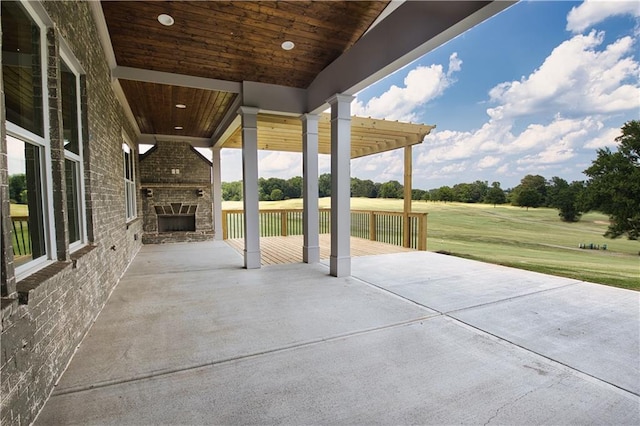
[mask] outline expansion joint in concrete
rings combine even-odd
[[[546,360],[559,365],[573,372],[598,383],[610,386],[615,390],[623,395],[628,396],[640,397],[639,393],[630,390],[571,366],[567,364],[521,345],[508,339],[497,335],[465,321],[453,315],[460,312],[488,305],[493,305],[542,293],[551,292],[561,289],[577,285],[580,281],[557,287],[537,291],[476,305],[449,311],[440,311],[434,308],[412,300],[388,289],[364,280],[357,278],[360,281],[407,302],[438,313],[438,316],[443,316],[474,330],[503,342],[507,343],[527,352],[534,354]]]
[[[88,385],[77,386],[64,389],[56,390],[51,394],[51,398],[103,388],[146,380],[194,370],[218,366],[231,362],[259,357],[317,345],[338,340],[375,332],[401,327],[425,321],[437,317],[433,315],[427,315],[414,318],[408,320],[380,326],[336,335],[324,338],[320,338],[304,342],[288,345],[281,347],[238,356],[205,362],[179,368],[158,370],[144,374],[140,374],[134,377],[122,379],[104,381]]]

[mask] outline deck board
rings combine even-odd
[[[297,236],[261,237],[260,241],[261,255],[261,265],[269,265],[293,263],[299,263],[303,261],[302,257],[303,235],[295,235]],[[385,243],[377,242],[355,237],[351,237],[351,257],[396,253],[414,251],[414,250]],[[320,259],[328,259],[330,256],[330,234],[321,234],[319,239],[320,247]],[[242,254],[244,247],[244,239],[229,239],[225,241],[233,248]]]

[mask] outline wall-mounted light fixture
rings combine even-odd
[[[204,190],[202,189],[197,189],[197,196],[200,197],[204,197]]]
[[[153,196],[153,189],[151,188],[144,188],[143,190],[147,198],[152,198]]]

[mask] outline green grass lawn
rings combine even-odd
[[[443,252],[462,257],[529,270],[636,290],[640,290],[640,241],[630,241],[626,239],[609,239],[602,236],[607,229],[608,217],[598,213],[587,213],[578,223],[565,223],[560,221],[557,210],[545,208],[529,209],[505,205],[493,207],[493,205],[413,201],[413,212],[428,212],[428,250]],[[352,198],[351,209],[402,211],[403,200]],[[302,199],[274,202],[260,202],[261,209],[302,208]],[[607,246],[607,250],[579,249],[580,243]],[[242,209],[242,202],[223,202],[223,209]],[[320,207],[329,207],[330,200],[324,197],[320,202]]]

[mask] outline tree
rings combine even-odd
[[[423,200],[425,196],[425,194],[428,194],[427,191],[419,189],[412,189],[412,200]]]
[[[279,201],[283,199],[284,197],[283,191],[278,188],[274,188],[271,193],[270,195],[270,199],[273,201]]]
[[[539,175],[526,175],[521,181],[520,185],[514,188],[511,197],[511,201],[516,205],[526,207],[539,207],[545,204],[546,198],[546,181],[544,177]],[[527,204],[522,204],[523,202]]]
[[[539,175],[526,175],[521,181],[520,186],[524,188],[530,188],[536,190],[543,199],[546,195],[546,187],[547,185],[546,180],[543,176]]]
[[[454,200],[457,201],[467,203],[471,203],[472,197],[471,192],[472,194],[472,189],[470,184],[466,183],[455,184],[452,188],[454,195]]]
[[[319,175],[318,181],[319,197],[327,197],[331,195],[331,174],[327,173],[326,173]]]
[[[378,195],[381,198],[391,198],[402,199],[404,195],[403,187],[397,180],[392,180],[381,185]]]
[[[608,215],[611,222],[604,236],[611,238],[615,238],[625,235],[631,240],[637,240],[640,236],[640,121],[632,120],[621,126],[622,134],[614,139],[618,143],[617,152],[611,152],[610,148],[598,149],[597,157],[584,172],[590,179],[586,185],[585,199],[587,208],[600,211]]]
[[[258,183],[261,200],[274,200],[271,197],[272,192],[276,189],[280,190],[282,194],[282,198],[279,199],[284,199],[286,193],[287,183],[284,179],[278,178],[270,178],[266,179],[262,178],[259,178]]]
[[[491,188],[488,189],[486,194],[484,198],[484,202],[496,206],[496,204],[504,204],[506,201],[506,197],[505,193],[501,188],[499,182],[493,182]]]
[[[303,179],[301,176],[296,176],[287,180],[286,183],[285,188],[281,188],[284,194],[284,198],[289,199],[296,199],[302,197]]]
[[[23,199],[22,194],[24,190],[25,192],[27,187],[26,180],[26,174],[15,174],[10,176],[9,177],[9,198],[17,203],[22,204],[27,204],[27,200],[26,195]]]
[[[557,177],[553,177],[549,183],[547,190],[547,202],[549,207],[553,207],[559,209],[559,215],[564,222],[575,222],[579,221],[582,214],[580,207],[580,200],[583,189],[583,183],[577,181],[570,184],[564,179]]]
[[[226,201],[238,201],[242,200],[242,181],[237,181],[235,182],[222,182],[221,186],[222,192],[222,199]]]
[[[524,188],[517,192],[516,200],[515,200],[518,206],[526,207],[527,212],[529,207],[536,207],[540,206],[542,202],[542,198],[536,190],[532,188]]]
[[[448,201],[454,201],[455,194],[454,193],[451,187],[447,186],[442,186],[436,190],[435,195],[432,199],[433,199],[437,201],[444,201],[445,203]]]
[[[374,183],[370,180],[361,180],[352,176],[351,181],[351,196],[356,197],[376,198],[377,194],[376,188]]]
[[[378,194],[378,188],[374,182],[370,180],[363,180],[365,181],[361,181],[361,191],[363,195],[364,196],[368,198],[377,198]]]

